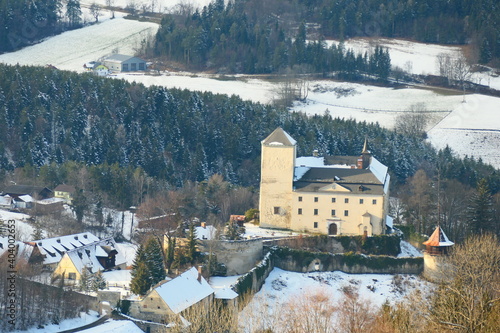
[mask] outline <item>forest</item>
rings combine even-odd
[[[500,56],[500,32],[497,24],[500,20],[500,10],[493,0],[413,1],[377,0],[373,1],[289,0],[255,1],[238,0],[224,5],[224,0],[217,0],[200,10],[184,7],[164,16],[154,44],[148,51],[151,56],[164,56],[169,60],[182,63],[189,68],[200,70],[215,69],[222,72],[255,73],[279,73],[283,68],[299,66],[302,72],[324,73],[335,71],[351,76],[355,73],[369,73],[385,79],[390,69],[390,60],[377,54],[354,55],[351,50],[344,50],[341,45],[328,47],[324,41],[329,38],[343,40],[355,37],[386,37],[405,38],[428,43],[455,44],[470,44],[473,51],[468,56],[472,63],[497,64]]]
[[[312,42],[308,42],[307,23],[301,22],[294,30],[289,26],[291,22],[284,22],[276,18],[268,20],[252,19],[245,13],[245,2],[228,3],[225,7],[223,1],[214,1],[200,12],[196,11],[191,15],[187,15],[183,21],[176,15],[164,15],[152,49],[148,51],[156,56],[165,56],[170,60],[183,63],[187,66],[198,70],[215,69],[219,71],[235,73],[278,73],[287,68],[294,68],[299,74],[308,73],[321,73],[325,75],[331,72],[336,72],[345,78],[351,78],[364,73],[372,74],[383,80],[387,80],[391,67],[388,51],[378,47],[373,54],[356,54],[351,50],[344,49],[343,45],[328,47],[323,39],[319,38]]]

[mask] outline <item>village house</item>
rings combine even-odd
[[[62,184],[57,186],[54,190],[54,197],[63,199],[66,203],[71,204],[73,199],[73,197],[76,191],[75,187],[70,185]]]
[[[189,309],[194,306],[201,306],[208,310],[214,299],[214,291],[203,277],[200,269],[192,268],[173,279],[168,281],[163,281],[158,284],[147,294],[139,301],[132,302],[130,309],[130,314],[134,317],[139,319],[161,323],[172,323],[182,321],[186,315],[189,315]]]
[[[32,241],[27,243],[34,247],[33,252],[30,259],[30,263],[42,264],[43,268],[51,271],[55,270],[64,255],[67,251],[79,248],[100,240],[98,237],[88,232],[75,234],[56,237]]]
[[[115,269],[122,269],[126,268],[126,259],[116,249],[116,245],[112,237],[107,239],[99,240],[83,246],[67,251],[62,257],[52,275],[54,279],[60,278],[64,278],[66,283],[72,284],[80,280],[85,269],[90,274],[94,274],[100,271]]]
[[[385,233],[389,199],[389,188],[390,178],[387,167],[381,163],[368,151],[366,141],[360,156],[335,156],[321,157],[316,153],[308,157],[296,157],[296,141],[281,128],[278,128],[262,141],[260,196],[259,206],[261,227],[287,229],[331,235],[362,235],[371,236]]]
[[[13,198],[16,199],[22,196],[28,195],[37,200],[41,200],[46,199],[52,197],[53,191],[45,187],[28,185],[11,185],[2,190],[2,195],[8,195]]]

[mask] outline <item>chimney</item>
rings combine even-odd
[[[318,150],[314,150],[313,152],[313,156],[316,157],[320,156],[319,155],[319,154]]]
[[[362,156],[358,158],[357,161],[357,169],[363,169],[364,164],[363,161],[363,156]]]
[[[206,222],[201,222],[201,227],[205,229],[206,229]]]
[[[197,279],[199,283],[201,283],[202,273],[202,265],[199,265],[198,268],[198,275]]]

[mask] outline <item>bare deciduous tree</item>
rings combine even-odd
[[[91,15],[95,18],[95,22],[99,22],[98,21],[99,16],[101,16],[101,6],[95,2],[91,4],[89,8]]]
[[[430,314],[431,322],[438,329],[449,329],[455,332],[497,332],[500,325],[500,246],[498,238],[489,234],[471,237],[461,245],[457,245],[445,264],[442,268],[442,277],[441,286],[434,295]]]
[[[429,122],[430,118],[425,103],[418,103],[410,106],[409,110],[397,116],[395,122],[395,128],[397,132],[407,136],[424,137],[426,132],[426,128]]]

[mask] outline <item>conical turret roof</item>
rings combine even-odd
[[[424,245],[437,247],[438,246],[450,246],[454,245],[454,242],[451,242],[443,231],[440,227],[441,226],[437,226],[435,230],[426,242],[423,242]]]

